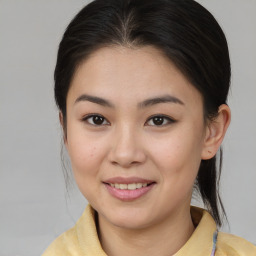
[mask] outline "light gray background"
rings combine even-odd
[[[50,242],[62,232],[73,225],[82,212],[86,203],[76,188],[70,190],[69,196],[66,195],[59,154],[61,135],[57,110],[54,104],[53,95],[53,74],[58,44],[66,26],[74,15],[88,1],[76,0],[0,0],[0,183],[0,256],[33,256],[40,255]],[[229,42],[233,73],[232,78],[232,89],[229,100],[232,111],[232,122],[224,145],[225,155],[222,182],[222,194],[230,224],[230,232],[234,233],[256,243],[256,113],[256,49],[256,0],[201,0],[200,2],[212,12],[223,27]],[[228,230],[227,225],[223,230]]]

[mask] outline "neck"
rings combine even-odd
[[[172,216],[164,221],[156,225],[141,229],[127,229],[109,224],[103,217],[99,216],[99,235],[102,246],[107,255],[112,256],[126,256],[130,255],[139,256],[145,255],[158,256],[170,256],[174,254],[185,244],[192,234],[194,230],[194,226],[190,214],[190,209],[185,212],[180,212],[175,214],[175,218]]]

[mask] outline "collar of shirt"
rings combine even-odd
[[[206,211],[202,209],[191,206],[191,214],[194,225],[195,224],[196,228],[189,240],[185,244],[174,256],[194,255],[201,256],[211,255],[213,244],[213,235],[216,230],[216,225],[213,219],[210,214]],[[88,205],[82,216],[79,220],[76,225],[77,236],[78,240],[81,250],[84,255],[88,255],[107,256],[103,250],[99,241],[96,227],[95,222],[95,212],[92,207]]]

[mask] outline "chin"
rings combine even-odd
[[[145,213],[140,209],[122,209],[120,210],[115,210],[114,212],[112,211],[103,215],[105,220],[106,221],[114,226],[121,228],[128,229],[141,229],[146,228],[151,225],[152,221],[152,214]],[[149,212],[151,211],[146,211]]]
[[[144,218],[143,220],[139,219],[125,218],[127,219],[119,218],[121,219],[117,219],[113,220],[112,224],[117,227],[124,229],[131,230],[137,230],[146,228],[150,225],[149,224]]]

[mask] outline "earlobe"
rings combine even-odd
[[[225,135],[231,119],[231,115],[230,108],[225,104],[224,104],[219,107],[218,116],[213,120],[209,121],[207,128],[204,142],[204,146],[202,152],[201,159],[206,160],[213,158],[216,154],[223,140]]]

